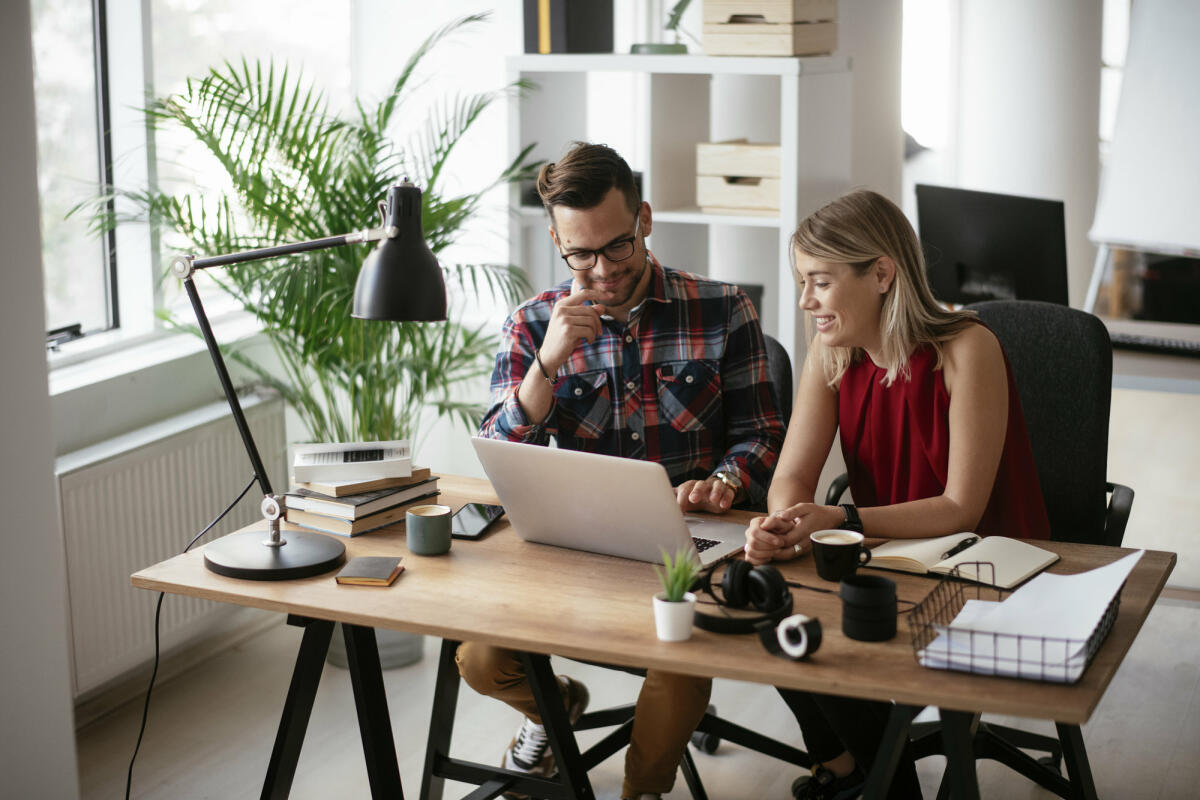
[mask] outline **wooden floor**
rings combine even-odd
[[[133,798],[257,798],[301,632],[281,624],[155,689],[145,739],[134,771]],[[1101,798],[1196,798],[1200,781],[1200,603],[1165,599],[1159,602],[1096,713],[1083,731]],[[296,798],[357,798],[369,796],[349,679],[343,670],[326,665],[291,797]],[[404,788],[414,798],[419,787],[437,641],[426,641],[426,657],[418,664],[384,672]],[[120,798],[142,708],[138,699],[80,730],[77,738],[82,798]],[[711,798],[787,798],[796,769],[726,744],[714,755],[696,754],[697,764]],[[494,762],[520,720],[516,712],[462,689],[453,755],[482,761]],[[800,745],[797,726],[771,688],[722,680],[714,685],[714,701],[721,715]],[[556,659],[555,669],[585,680],[591,690],[594,708],[630,701],[637,696],[639,678]],[[1038,798],[1052,796],[994,763],[980,762],[980,779],[983,798]],[[590,774],[598,798],[619,798],[623,759],[620,753]],[[934,797],[944,760],[932,757],[918,764],[927,797]],[[470,787],[449,783],[446,797],[461,797]],[[1018,721],[1022,727],[1051,733],[1052,725]],[[681,779],[669,798],[689,797]]]

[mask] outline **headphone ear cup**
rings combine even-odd
[[[747,561],[735,560],[727,564],[722,579],[722,589],[724,601],[727,606],[734,608],[745,608],[750,601],[748,586],[748,577],[751,573],[753,568]]]
[[[747,577],[749,602],[758,610],[768,613],[775,611],[781,606],[784,596],[788,594],[786,582],[781,573],[775,567],[768,565],[754,567]]]

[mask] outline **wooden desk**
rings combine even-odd
[[[1173,553],[1147,551],[1130,576],[1122,594],[1119,617],[1094,660],[1077,684],[1066,686],[925,669],[914,662],[906,616],[900,618],[898,637],[886,643],[864,643],[848,639],[840,632],[840,602],[835,595],[794,589],[796,611],[822,619],[822,648],[807,662],[795,663],[769,656],[754,636],[723,636],[698,630],[687,643],[663,643],[656,639],[650,599],[659,586],[650,564],[521,542],[503,519],[489,535],[477,542],[456,541],[447,556],[423,557],[407,554],[402,530],[390,529],[347,540],[348,556],[404,554],[407,571],[386,591],[339,587],[330,575],[289,582],[255,582],[226,578],[208,571],[195,550],[140,571],[131,578],[134,586],[371,628],[391,628],[457,640],[479,641],[528,652],[754,682],[824,693],[894,701],[902,707],[936,706],[948,712],[996,712],[1078,726],[1088,720],[1141,627],[1176,561]],[[1071,574],[1110,562],[1130,550],[1049,542],[1063,557],[1050,571]],[[455,507],[466,501],[498,502],[485,481],[447,476],[442,478],[443,502]],[[935,584],[928,578],[893,573],[900,599],[920,601]],[[787,578],[818,586],[833,586],[818,579],[809,558],[780,565]],[[973,759],[969,751],[955,757]]]

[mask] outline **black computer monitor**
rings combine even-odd
[[[918,228],[927,263],[928,276],[936,298],[947,303],[962,304],[995,299],[1037,300],[1068,305],[1066,242],[1063,202],[928,185],[916,185]]]

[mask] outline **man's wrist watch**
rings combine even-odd
[[[842,529],[856,532],[863,533],[863,525],[859,514],[855,505],[851,504],[842,504],[840,507],[846,516],[841,527]]]
[[[743,487],[741,481],[735,474],[723,470],[714,472],[712,476],[729,488],[733,489],[735,496],[735,500],[741,495]]]

